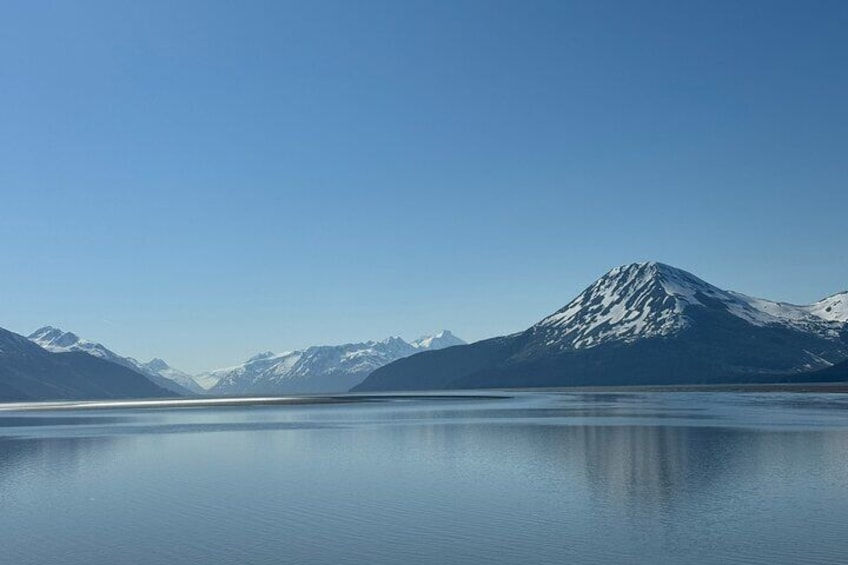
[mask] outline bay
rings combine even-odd
[[[477,392],[461,394],[346,396],[308,399],[249,399],[223,404],[179,402],[8,405],[0,409],[0,563],[11,565],[149,563],[259,564],[520,563],[681,563],[848,563],[848,396],[834,394],[691,392],[592,393],[546,392]]]

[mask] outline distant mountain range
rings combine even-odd
[[[391,337],[382,341],[373,341],[333,346],[315,346],[302,350],[276,354],[269,352],[257,355],[240,365],[215,371],[196,377],[200,381],[210,386],[209,393],[215,395],[243,395],[344,392],[357,385],[376,369],[393,361],[425,351],[437,350],[466,343],[445,329],[434,336],[425,336],[409,343],[398,337]]]
[[[154,384],[150,379],[127,367],[85,352],[73,350],[58,352],[51,352],[22,336],[0,328],[0,401],[17,401],[79,399],[108,399],[132,397],[162,397],[175,396],[172,391]]]
[[[438,349],[466,343],[447,330],[408,343],[400,338],[390,338],[382,341],[334,346],[316,346],[284,354],[262,353],[238,366],[193,376],[178,370],[157,357],[146,363],[116,353],[102,344],[52,326],[45,326],[25,337],[0,328],[0,401],[133,398],[143,397],[190,396],[201,394],[237,395],[345,392],[360,382],[374,369],[394,360],[423,351]]]
[[[787,381],[840,380],[840,371],[829,368],[848,358],[848,292],[841,292],[808,306],[798,306],[750,297],[740,293],[722,290],[683,270],[653,261],[622,266],[611,270],[564,307],[522,332],[445,350],[428,352],[395,361],[377,369],[353,391],[594,385],[688,384]]]
[[[76,352],[83,352],[98,358],[115,363],[139,373],[150,379],[153,383],[178,395],[200,394],[204,391],[189,375],[171,367],[161,359],[156,358],[147,363],[140,362],[132,358],[119,355],[99,343],[83,339],[71,332],[67,332],[51,326],[45,326],[32,333],[28,339],[47,350],[55,353]]]
[[[42,327],[27,338],[0,328],[0,401],[99,398],[152,397],[206,394],[220,396],[381,391],[474,388],[848,381],[848,292],[839,292],[806,307],[771,301],[718,288],[685,271],[654,261],[613,268],[568,304],[522,332],[467,344],[447,330],[409,342],[399,338],[331,346],[315,346],[296,351],[259,354],[236,366],[192,376],[173,368],[158,358],[145,363],[115,353],[103,345],[51,326]]]

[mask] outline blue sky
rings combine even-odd
[[[58,325],[143,360],[157,355],[188,371],[238,363],[256,352],[397,336],[411,338],[446,326],[469,341],[521,330],[559,307],[614,265],[652,258],[684,268],[719,286],[778,300],[806,303],[848,287],[848,2],[650,2],[348,1],[266,2],[25,2],[0,3],[0,250],[5,268],[0,284],[0,326],[25,334],[44,324]]]

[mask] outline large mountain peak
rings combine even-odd
[[[654,261],[636,263],[615,267],[599,279],[563,308],[539,322],[535,327],[553,332],[560,347],[578,348],[589,347],[609,341],[631,341],[638,338],[663,336],[673,334],[687,325],[687,320],[683,313],[687,306],[700,303],[698,296],[722,296],[727,294],[688,272]]]
[[[652,261],[634,263],[613,268],[594,284],[605,289],[613,289],[627,287],[658,287],[667,295],[688,301],[693,301],[696,294],[700,292],[712,293],[721,292],[719,289],[686,271],[660,262]]]
[[[800,306],[760,299],[718,288],[688,272],[662,263],[651,261],[614,267],[563,308],[539,322],[534,328],[551,334],[549,345],[562,349],[591,347],[608,342],[631,342],[637,339],[670,336],[687,327],[692,320],[688,312],[691,307],[722,310],[755,326],[776,325],[814,333],[830,338],[838,335],[841,323],[848,321],[848,294],[842,293],[827,298],[811,306]]]
[[[807,307],[766,300],[718,288],[683,270],[658,262],[643,262],[614,267],[565,306],[527,330],[510,335],[484,340],[459,348],[413,356],[377,369],[353,391],[588,385],[693,384],[732,382],[770,382],[787,379],[826,378],[809,372],[848,359],[848,293],[839,293]]]

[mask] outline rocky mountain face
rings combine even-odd
[[[445,330],[433,336],[426,336],[409,343],[397,336],[380,341],[372,341],[332,346],[315,346],[302,350],[276,354],[269,352],[257,355],[238,366],[219,370],[197,377],[212,383],[208,393],[216,395],[243,395],[345,392],[359,383],[374,370],[396,360],[422,352],[448,348],[465,343],[450,332]]]
[[[647,262],[614,268],[562,308],[521,333],[395,361],[374,371],[355,391],[544,386],[673,384],[739,382],[757,382],[763,379],[804,380],[811,371],[823,369],[848,358],[848,293],[842,292],[805,307],[756,298],[718,288],[685,271],[661,263]]]

